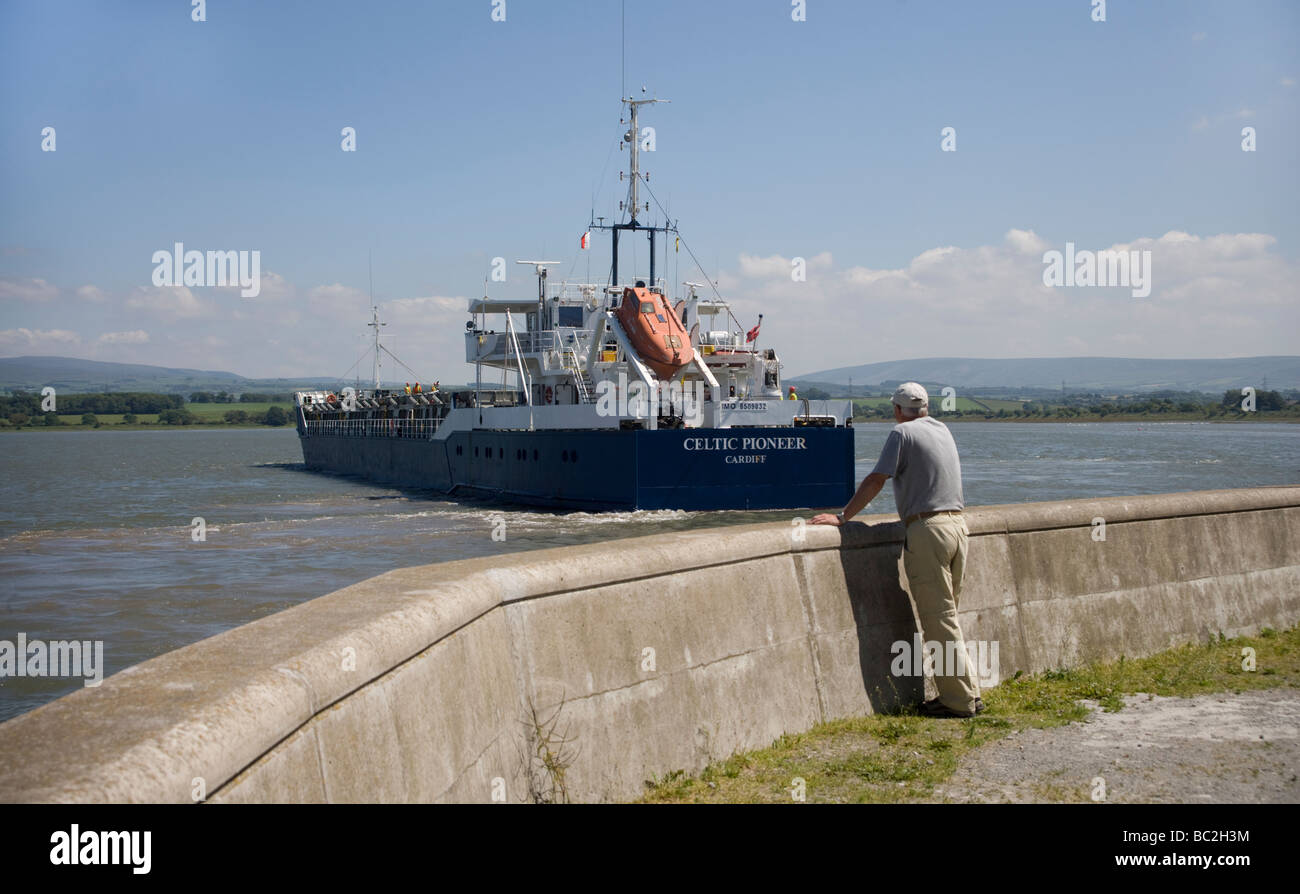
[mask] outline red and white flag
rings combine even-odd
[[[747,334],[747,342],[754,342],[757,338],[760,331],[762,320],[762,316],[760,313],[756,326],[749,330]]]
[[[581,249],[585,250],[590,248],[591,236],[590,231],[586,231],[581,238]]]

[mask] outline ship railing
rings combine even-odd
[[[479,333],[486,340],[474,351],[474,356],[483,361],[502,359],[513,362],[515,351],[508,331],[499,333]],[[518,354],[523,355],[552,351],[557,348],[558,343],[554,330],[541,332],[515,332],[518,345]]]
[[[718,330],[712,331],[700,331],[699,338],[701,345],[708,345],[731,351],[742,351],[747,350],[752,352],[752,348],[748,348],[749,343],[743,339],[741,333],[734,333]]]
[[[439,419],[393,419],[352,419],[308,420],[306,426],[307,436],[344,437],[369,437],[378,438],[385,437],[419,439],[429,439],[436,433],[441,422]]]
[[[516,331],[515,335],[518,345],[518,353],[523,354],[553,350],[556,348],[556,340],[554,331],[532,332],[520,333]]]
[[[604,284],[563,282],[552,286],[549,290],[551,298],[557,298],[563,301],[574,303],[581,302],[590,302],[598,299],[604,288]]]

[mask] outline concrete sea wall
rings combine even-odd
[[[395,570],[133,667],[0,726],[0,801],[111,801],[528,801],[555,782],[538,756],[541,741],[559,756],[569,797],[579,801],[633,799],[649,778],[757,747],[825,720],[875,711],[922,695],[920,680],[890,675],[891,643],[910,640],[916,628],[901,569],[904,531],[893,516],[874,516],[840,530],[789,521],[680,533]],[[1002,677],[1094,660],[1149,654],[1176,644],[1300,623],[1300,486],[985,507],[967,511],[971,539],[960,620],[968,640],[997,642]],[[1094,519],[1105,519],[1105,540],[1098,539]]]

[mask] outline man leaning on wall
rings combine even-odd
[[[821,514],[811,520],[813,524],[841,525],[863,510],[878,495],[886,480],[893,478],[893,493],[899,517],[905,524],[904,568],[926,642],[937,642],[943,650],[935,657],[937,698],[921,703],[920,712],[933,717],[971,717],[985,709],[968,660],[957,615],[967,550],[968,532],[962,513],[964,506],[959,455],[948,427],[928,415],[928,393],[919,383],[902,383],[893,396],[894,427],[888,437],[874,470],[865,478],[843,511],[839,515]],[[948,666],[945,656],[956,656],[955,666]]]

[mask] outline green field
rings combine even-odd
[[[225,413],[231,410],[243,410],[251,415],[264,412],[273,406],[278,406],[287,412],[292,412],[292,404],[278,403],[235,403],[227,404],[205,403],[187,403],[184,408],[208,421],[222,421]]]

